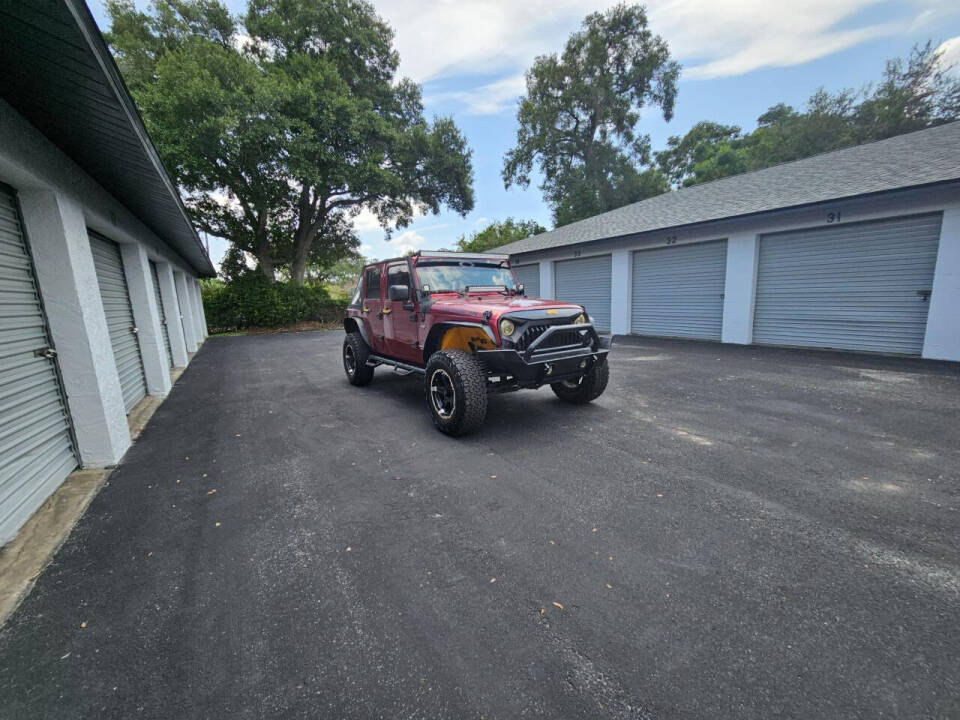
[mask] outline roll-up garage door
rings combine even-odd
[[[0,186],[0,544],[10,540],[25,521],[78,464],[70,430],[69,419],[29,254],[22,231],[14,195]]]
[[[150,267],[156,301],[161,322],[162,333],[168,361],[171,368],[174,367],[168,329],[167,320],[161,294],[158,270],[156,264],[150,260]]]
[[[511,267],[513,271],[518,283],[523,284],[525,288],[525,293],[527,297],[535,298],[540,297],[540,271],[539,264],[528,264]]]
[[[119,247],[114,243],[90,231],[89,238],[113,352],[120,380],[125,409],[129,413],[136,403],[146,395],[146,387],[142,359]]]
[[[610,331],[611,305],[611,282],[612,260],[610,255],[555,262],[555,292],[557,300],[584,305],[598,330]]]
[[[919,355],[922,350],[940,232],[941,214],[929,214],[761,236],[753,339],[756,343],[859,350]]]
[[[726,264],[726,240],[675,246],[633,252],[633,263],[631,332],[637,334],[715,340],[721,340]]]

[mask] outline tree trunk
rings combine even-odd
[[[307,262],[312,241],[312,233],[304,233],[305,237],[301,237],[301,231],[299,228],[294,239],[294,245],[293,258],[291,264],[291,283],[297,286],[302,286],[304,282]]]
[[[302,286],[305,279],[306,268],[313,240],[325,210],[322,205],[317,209],[315,205],[316,201],[311,202],[309,189],[306,185],[301,194],[298,223],[293,240],[293,254],[290,271],[291,275],[291,283],[297,286]]]
[[[268,213],[265,211],[261,211],[258,221],[255,242],[255,254],[261,271],[271,282],[275,281],[275,270],[268,236],[266,228]]]

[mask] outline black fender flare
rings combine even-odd
[[[355,317],[344,317],[343,323],[344,329],[346,333],[359,332],[365,343],[372,349],[373,347],[370,341],[363,323]]]

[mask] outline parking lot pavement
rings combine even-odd
[[[351,388],[340,367],[340,333],[303,333],[209,339],[19,610],[0,631],[0,716],[7,718],[724,718],[959,717],[960,711],[960,377],[957,366],[894,359],[658,340],[631,340],[614,344],[610,387],[597,403],[583,408],[561,405],[548,389],[492,397],[486,426],[476,435],[454,441],[432,429],[419,380],[379,370],[370,388]]]

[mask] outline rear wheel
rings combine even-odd
[[[425,374],[425,392],[428,409],[437,428],[448,435],[461,436],[473,431],[483,423],[487,408],[486,376],[479,362],[469,353],[459,350],[437,351],[429,359]]]
[[[584,375],[577,379],[561,381],[551,384],[551,388],[558,397],[563,401],[575,404],[585,404],[594,400],[604,392],[609,380],[609,369],[606,357],[600,357]]]
[[[347,334],[344,340],[342,352],[344,369],[350,383],[355,386],[366,386],[373,380],[374,368],[366,364],[370,353],[368,347],[360,334],[355,331]]]

